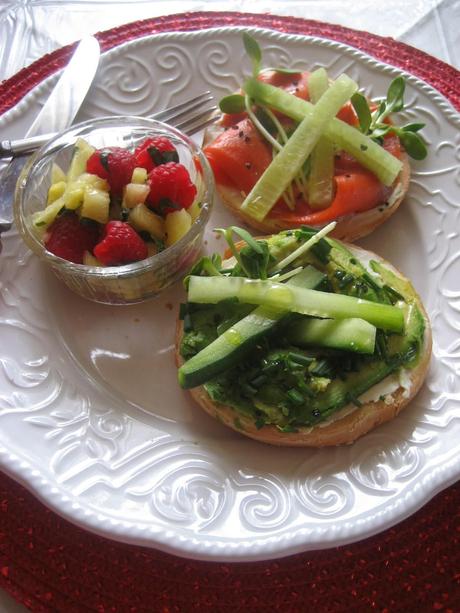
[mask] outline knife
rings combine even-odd
[[[48,133],[62,131],[71,125],[87,93],[96,73],[99,61],[100,53],[99,43],[94,36],[89,36],[82,39],[78,45],[68,64],[64,69],[52,92],[25,135],[26,138]],[[13,220],[13,209],[12,205],[17,179],[28,158],[28,155],[21,155],[13,157],[0,176],[0,234],[11,227]]]

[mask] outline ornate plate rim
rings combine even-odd
[[[454,483],[460,475],[460,457],[455,458],[430,472],[430,488],[416,487],[403,499],[399,496],[364,521],[347,526],[348,532],[343,536],[343,527],[320,529],[303,528],[293,531],[290,527],[281,536],[252,538],[248,541],[217,540],[204,538],[185,538],[173,529],[164,532],[146,524],[107,517],[83,505],[76,499],[65,495],[29,463],[0,444],[0,468],[28,488],[43,502],[57,513],[81,527],[106,537],[132,544],[157,548],[168,553],[200,560],[237,562],[242,561],[258,561],[282,557],[314,549],[324,549],[350,543],[367,538],[388,528],[411,515],[443,489]],[[422,89],[443,113],[444,117],[460,128],[460,115],[446,98],[428,83],[404,70],[381,61],[348,44],[315,36],[282,32],[264,27],[250,26],[219,26],[196,31],[163,32],[143,36],[117,45],[103,54],[109,56],[121,55],[126,48],[133,48],[152,40],[195,38],[207,36],[210,32],[217,33],[251,31],[271,37],[299,41],[308,41],[338,50],[388,74],[404,74],[409,82]],[[25,109],[57,80],[61,70],[42,81],[26,94],[22,100],[0,117],[0,128],[23,113]]]

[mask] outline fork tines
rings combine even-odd
[[[210,91],[206,91],[200,94],[182,102],[174,106],[154,114],[153,115],[154,118],[159,121],[170,122],[177,122],[181,120],[185,121],[188,119],[188,115],[194,111],[207,104],[213,102],[213,97]],[[197,117],[193,114],[193,118]]]

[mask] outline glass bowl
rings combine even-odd
[[[105,304],[126,304],[140,302],[153,297],[186,275],[201,253],[204,231],[210,215],[214,194],[214,182],[212,173],[206,158],[199,147],[187,136],[170,126],[154,120],[135,117],[107,117],[81,123],[58,135],[37,151],[29,160],[19,178],[16,189],[14,203],[15,223],[25,243],[69,288],[84,298]],[[112,146],[116,146],[133,149],[147,137],[163,135],[169,138],[178,151],[180,163],[188,169],[192,180],[197,187],[201,208],[189,231],[173,245],[146,259],[125,265],[101,267],[72,263],[47,251],[42,241],[43,231],[33,225],[32,215],[45,208],[53,163],[57,163],[64,170],[68,169],[76,140],[82,138],[97,149]]]

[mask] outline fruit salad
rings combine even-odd
[[[188,170],[180,161],[177,149],[168,137],[160,135],[147,138],[133,150],[115,146],[96,149],[83,139],[77,139],[71,163],[66,173],[54,163],[45,208],[34,214],[33,225],[41,235],[44,245],[49,252],[73,263],[94,266],[117,266],[139,261],[156,254],[175,243],[187,233],[200,212],[200,204],[197,186],[192,180]]]

